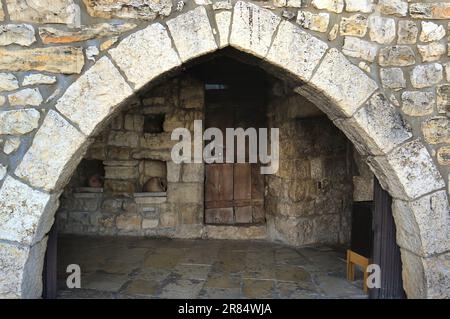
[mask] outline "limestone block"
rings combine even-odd
[[[406,87],[406,80],[404,76],[403,72],[401,68],[381,68],[380,71],[380,76],[383,86],[390,89],[395,90],[399,90]]]
[[[113,18],[132,19],[153,20],[159,16],[168,16],[171,14],[173,5],[171,0],[121,0],[117,1],[103,0],[83,0],[88,12],[91,16],[109,19]]]
[[[417,24],[415,22],[407,20],[402,20],[398,22],[398,44],[414,44],[417,42],[418,30]]]
[[[409,250],[421,256],[428,256],[444,252],[450,250],[450,210],[445,190],[443,190],[423,197],[415,201],[409,202],[398,200],[394,200],[393,207],[393,212],[397,227],[397,242],[401,247]]]
[[[420,41],[425,42],[439,41],[440,40],[445,36],[446,32],[443,26],[432,22],[422,21],[421,26],[422,24],[421,32],[419,37]]]
[[[405,17],[408,13],[408,5],[407,1],[401,0],[380,0],[378,3],[378,8],[381,13],[385,15],[392,15],[400,17]]]
[[[231,21],[232,13],[228,11],[222,11],[215,14],[215,18],[219,34],[219,48],[223,48],[229,45],[229,36],[231,24]]]
[[[39,34],[44,44],[53,44],[51,43],[60,44],[74,42],[78,42],[105,37],[112,37],[117,36],[136,27],[136,24],[130,23],[124,23],[120,24],[114,23],[100,23],[95,25],[83,26],[75,31],[72,30],[66,31],[53,27],[48,26],[39,28]]]
[[[435,42],[433,42],[427,45],[417,45],[418,50],[421,56],[422,56],[422,60],[423,62],[427,62],[436,61],[440,59],[442,55],[446,53],[447,49],[445,45],[441,43]]]
[[[370,97],[377,87],[376,83],[371,79],[360,69],[351,63],[336,49],[330,49],[318,68],[311,81],[311,84],[320,91],[329,96],[338,107],[337,110],[330,110],[330,113],[335,113],[346,116],[351,116],[356,110],[360,106]]]
[[[6,243],[0,243],[0,298],[40,298],[42,293],[42,282],[41,278],[42,274],[45,253],[47,242],[47,238],[45,238],[33,246],[19,246]]]
[[[290,22],[283,21],[280,26],[277,34],[267,56],[268,61],[285,69],[297,76],[304,81],[308,81],[311,77],[314,70],[323,56],[328,47],[325,43],[311,36]]]
[[[232,21],[232,28],[230,38],[230,45],[245,52],[251,53],[258,57],[265,57],[270,47],[273,35],[275,32],[277,27],[281,20],[282,19],[269,10],[265,9],[253,4],[242,1],[238,1],[235,6],[234,9]],[[254,22],[258,20],[258,24]]]
[[[406,114],[413,116],[423,116],[431,114],[433,112],[435,104],[436,104],[436,100],[435,96],[433,92],[413,91],[406,91],[401,94],[402,104],[402,111]]]
[[[359,58],[370,62],[374,61],[377,55],[378,51],[378,47],[370,42],[359,39],[359,38],[348,36],[344,38],[344,45],[342,51],[345,55],[356,58]]]
[[[340,27],[340,34],[342,35],[346,35],[359,37],[363,37],[366,35],[368,27],[368,21],[367,17],[361,14],[357,14],[349,17],[343,17],[341,18]]]
[[[381,66],[407,66],[412,65],[416,62],[414,53],[412,49],[408,46],[390,46],[392,47],[387,47],[380,49],[379,59],[378,61]]]
[[[373,0],[345,0],[345,4],[346,4],[345,8],[347,12],[354,12],[371,13],[373,10]]]
[[[52,47],[16,50],[0,49],[0,69],[12,71],[28,71],[32,70],[68,74],[80,73],[84,65],[84,55],[81,48],[62,46],[57,47]]]
[[[297,19],[297,23],[304,28],[319,32],[327,32],[328,27],[330,19],[330,15],[327,13],[314,13],[307,11],[299,11],[298,14]]]
[[[355,144],[356,147],[364,154],[382,155],[387,153],[405,141],[412,137],[412,133],[403,120],[400,114],[385,96],[380,93],[373,96],[363,108],[356,112],[352,118],[342,121],[337,119],[335,122]]]
[[[428,151],[418,140],[414,140],[403,145],[393,150],[390,154],[385,157],[376,157],[368,159],[368,163],[376,173],[384,189],[388,190],[391,194],[395,194],[401,199],[408,200],[417,198],[421,196],[443,188],[445,184]]]
[[[40,118],[40,114],[37,110],[33,109],[19,109],[21,110],[0,111],[0,135],[4,134],[13,135],[22,135],[30,132],[37,128]]]
[[[17,78],[12,74],[10,73],[0,73],[0,92],[6,91],[10,91],[18,89],[19,87]]]
[[[396,34],[396,25],[395,20],[390,18],[386,18],[379,16],[374,15],[369,18],[369,31],[370,39],[375,42],[382,44],[388,44],[392,42],[395,38]]]
[[[437,2],[431,3],[417,2],[415,3],[411,3],[409,9],[410,14],[412,18],[421,19],[430,19],[434,20],[441,19],[450,19],[450,3],[444,2],[441,3]]]
[[[33,74],[26,75],[23,80],[22,83],[23,86],[34,85],[47,84],[52,84],[56,83],[57,80],[55,76],[52,76],[43,74],[35,73],[31,73]]]
[[[70,124],[56,112],[51,110],[47,115],[35,136],[32,144],[14,173],[19,177],[29,182],[32,186],[44,189],[48,191],[58,190],[69,179],[82,156],[86,147],[86,137]]]
[[[138,89],[149,82],[156,77],[180,65],[181,62],[172,46],[172,42],[165,28],[160,23],[155,23],[142,30],[135,32],[120,42],[117,47],[109,50],[113,59],[124,73],[129,81],[135,85],[135,89]]]
[[[430,87],[437,84],[443,80],[443,66],[438,63],[432,63],[430,64],[425,64],[414,67],[411,73],[411,82],[414,88],[423,88]]]
[[[23,46],[29,46],[36,41],[34,27],[28,24],[8,24],[0,26],[0,46],[6,46],[12,44],[17,44]]]
[[[217,45],[215,41],[210,23],[206,11],[205,7],[199,7],[166,22],[178,52],[182,61],[185,62],[194,58],[204,55],[217,49]]]
[[[50,229],[53,222],[53,215],[57,208],[57,197],[31,188],[31,187],[11,177],[7,177],[4,182],[0,192],[0,239],[12,241],[28,245],[32,245],[41,240]]]
[[[122,101],[131,95],[132,91],[119,72],[107,57],[104,57],[99,60],[75,82],[69,87],[61,98],[57,101],[56,108],[64,115],[79,126],[81,130],[84,134],[89,135],[96,131],[97,127],[102,124],[103,120],[111,115]]]
[[[337,13],[342,13],[344,6],[344,0],[312,0],[312,6],[318,9],[322,9]]]
[[[450,121],[448,117],[443,116],[434,117],[426,120],[422,123],[422,131],[426,141],[431,144],[450,143]]]
[[[75,25],[79,24],[80,18],[80,7],[72,0],[41,0],[37,1],[23,0],[6,0],[6,4],[8,12],[12,21],[21,21],[39,23],[55,23]]]
[[[24,89],[8,95],[8,99],[11,106],[38,106],[42,103],[43,99],[39,89],[35,88],[34,89],[28,88],[29,89]]]

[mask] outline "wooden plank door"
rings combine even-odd
[[[399,247],[396,242],[396,229],[394,219],[392,213],[392,199],[388,193],[384,190],[375,178],[374,198],[373,233],[374,231],[373,248],[371,263],[379,265],[381,269],[381,288],[377,289],[370,289],[369,294],[370,298],[375,299],[398,299],[405,298],[405,293],[403,289],[402,272],[402,265]]]
[[[260,173],[259,164],[241,163],[205,164],[205,223],[219,225],[242,225],[257,224],[265,222],[264,201],[264,177]],[[245,128],[252,127],[258,128],[259,123],[252,123],[251,119],[255,117],[254,112],[250,111],[244,106],[235,100],[230,100],[222,96],[220,100],[213,105],[207,106],[206,119],[206,128],[215,127],[220,128],[224,136],[223,154],[227,155],[226,142],[226,128],[234,128],[241,127]],[[236,159],[236,144],[234,152]]]

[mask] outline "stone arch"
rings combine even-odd
[[[398,232],[397,241],[402,251],[404,286],[409,297],[428,297],[449,296],[448,286],[449,276],[445,253],[450,249],[448,237],[448,200],[444,182],[429,153],[419,138],[415,138],[375,81],[353,64],[339,51],[290,22],[284,20],[270,11],[240,0],[231,12],[222,12],[210,17],[202,5],[163,23],[154,23],[126,37],[76,80],[48,112],[25,156],[12,175],[6,178],[0,191],[0,208],[6,211],[7,220],[2,221],[0,229],[0,265],[6,278],[0,278],[0,297],[39,297],[42,288],[41,279],[42,266],[46,243],[46,234],[51,227],[61,191],[91,141],[91,136],[100,130],[122,103],[140,89],[160,76],[181,66],[185,63],[228,46],[247,53],[283,70],[302,84],[295,90],[315,102],[348,137],[367,160],[375,174],[394,199],[394,211]]]

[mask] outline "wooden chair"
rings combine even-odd
[[[367,270],[367,268],[369,264],[369,259],[349,249],[347,251],[347,280],[352,281],[354,281],[355,275],[355,266],[357,265],[361,267],[362,267],[364,273],[363,282],[363,288],[365,293],[368,293],[367,280],[368,275]]]

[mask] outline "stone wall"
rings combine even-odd
[[[171,140],[172,129],[183,127],[193,130],[193,120],[202,120],[204,109],[204,84],[188,75],[184,75],[170,80],[131,100],[122,112],[111,120],[111,124],[97,135],[84,157],[85,161],[99,160],[104,166],[104,188],[90,188],[87,182],[89,176],[95,174],[95,170],[86,174],[81,165],[72,178],[61,198],[61,205],[57,215],[59,233],[109,235],[124,235],[164,237],[201,237],[203,224],[203,192],[204,170],[203,164],[175,164],[171,159],[171,149],[175,142]],[[151,179],[156,177],[167,183],[167,190],[145,190],[145,184]]]
[[[39,296],[41,288],[39,273],[47,232],[52,224],[58,196],[87,148],[90,138],[129,96],[167,71],[179,68],[183,63],[230,45],[259,58],[293,76],[301,82],[296,91],[315,101],[324,100],[330,103],[316,103],[345,133],[370,165],[383,186],[394,198],[394,210],[397,226],[397,241],[402,249],[405,289],[410,297],[449,297],[448,253],[450,249],[449,230],[450,224],[448,199],[450,170],[449,77],[448,45],[450,1],[360,0],[180,1],[141,1],[130,6],[131,0],[122,0],[113,9],[109,0],[2,0],[0,11],[0,261],[0,295],[11,297]]]
[[[280,94],[279,89],[274,93],[269,106],[269,126],[280,128],[280,168],[277,174],[266,176],[268,192],[266,200],[267,220],[270,237],[293,245],[300,245],[321,243],[334,244],[345,244],[349,242],[353,187],[352,180],[352,160],[348,158],[352,148],[347,139],[317,107],[301,96],[287,93]]]

